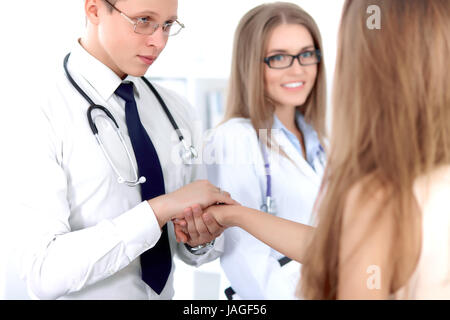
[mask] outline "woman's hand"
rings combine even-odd
[[[238,212],[237,209],[241,207],[238,203],[230,205],[217,205],[211,206],[206,209],[203,214],[204,219],[214,219],[218,224],[224,228],[236,226],[236,216]]]
[[[185,236],[182,241],[193,247],[210,242],[222,234],[224,228],[218,224],[216,220],[206,214],[203,214],[202,210],[200,205],[192,205],[194,206],[185,209],[183,213],[184,213],[184,219],[180,221],[184,221],[184,227],[181,228]],[[178,234],[177,237],[178,240]]]
[[[202,211],[201,206],[199,205],[195,205],[185,209],[183,214],[177,215],[177,218],[173,220],[174,224],[177,241],[181,241],[187,243],[192,246],[208,242],[220,235],[226,227],[233,226],[234,216],[237,208],[241,206],[237,205],[217,205],[211,206]]]

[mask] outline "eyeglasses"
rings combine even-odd
[[[313,65],[319,63],[321,59],[321,53],[319,49],[315,50],[306,51],[302,52],[297,55],[282,54],[278,54],[264,58],[264,62],[271,68],[276,69],[283,69],[291,67],[295,59],[297,59],[300,65],[305,66]]]
[[[173,36],[178,34],[186,26],[177,20],[170,22],[165,22],[161,25],[152,21],[151,22],[149,17],[142,17],[135,19],[138,21],[135,21],[129,17],[120,10],[118,9],[112,4],[107,0],[103,0],[107,3],[129,22],[134,26],[134,32],[138,34],[151,35],[155,33],[157,29],[161,26],[164,34],[168,36]]]

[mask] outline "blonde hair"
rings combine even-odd
[[[450,74],[447,67],[450,54],[450,0],[347,0],[345,4],[340,29],[337,61],[333,92],[333,116],[329,159],[318,202],[318,226],[302,269],[302,282],[299,286],[302,295],[308,299],[335,299],[339,283],[338,274],[339,266],[345,262],[339,260],[339,253],[344,205],[350,189],[363,180],[366,198],[358,200],[363,203],[377,189],[383,189],[387,195],[385,205],[389,204],[393,218],[396,238],[392,243],[392,249],[396,254],[392,262],[395,271],[393,281],[399,278],[398,269],[410,249],[410,240],[418,236],[412,222],[417,211],[410,211],[414,198],[412,194],[414,179],[438,166],[450,163]],[[366,10],[371,5],[377,5],[381,10],[381,30],[370,30],[366,24],[367,17]],[[376,215],[381,216],[383,210],[378,210]]]
[[[305,26],[311,34],[316,48],[322,50],[322,44],[319,29],[311,16],[294,3],[277,2],[258,6],[249,11],[241,20],[235,33],[231,72],[228,92],[227,105],[224,122],[232,118],[238,117],[249,118],[254,128],[258,133],[260,129],[271,129],[273,123],[274,105],[266,95],[264,87],[264,67],[263,60],[269,36],[273,29],[282,24],[299,24]],[[325,133],[326,89],[325,69],[323,61],[318,64],[316,83],[304,105],[297,107],[304,115],[307,122],[313,125],[320,139]]]

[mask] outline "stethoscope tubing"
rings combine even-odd
[[[268,153],[265,145],[260,141],[260,147],[264,162],[264,166],[266,179],[266,190],[265,197],[261,206],[261,210],[266,212],[273,213],[273,208],[275,204],[275,200],[272,194],[272,187],[271,170]],[[317,156],[318,160],[315,160],[316,164],[318,163],[322,168],[325,164],[323,157],[323,153],[324,151],[321,145],[320,150]],[[317,171],[320,168],[316,168]]]
[[[275,203],[275,201],[272,196],[272,187],[270,163],[268,158],[268,154],[265,146],[260,140],[260,147],[264,162],[264,167],[266,179],[266,191],[264,199],[262,204],[260,208],[263,211],[270,213],[275,213],[273,209],[273,207]]]
[[[71,56],[69,52],[64,59],[64,68],[66,75],[68,79],[75,88],[84,98],[90,104],[90,108],[88,110],[88,120],[91,128],[94,134],[98,132],[95,125],[92,120],[91,113],[93,108],[99,108],[107,114],[115,124],[118,129],[118,124],[110,112],[104,107],[100,105],[95,104],[91,98],[83,91],[70,74],[67,67],[69,57]],[[156,89],[145,77],[140,77],[144,82],[150,89],[153,93],[162,107],[172,126],[176,132],[180,141],[185,145],[184,138],[177,124],[169,110],[166,104],[159,93]]]
[[[64,66],[64,70],[69,81],[72,85],[89,104],[89,107],[87,113],[88,122],[92,132],[116,175],[118,176],[118,182],[127,184],[129,186],[135,186],[146,181],[146,177],[138,177],[137,170],[134,164],[130,153],[126,145],[117,122],[111,112],[105,107],[94,103],[94,102],[81,88],[72,77],[67,67],[70,53],[65,56],[63,66]],[[98,129],[93,119],[92,112],[97,109],[98,109],[105,113],[110,120],[114,123],[115,129],[118,136],[125,149],[135,175],[135,181],[129,181],[122,178],[119,172],[113,163],[112,159],[109,156],[98,134]],[[156,89],[145,77],[141,77],[141,78],[154,94],[177,134],[180,141],[184,146],[186,153],[182,156],[183,160],[187,160],[187,151],[191,159],[196,158],[198,156],[197,152],[193,146],[188,146],[177,124],[164,101]]]

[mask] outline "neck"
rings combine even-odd
[[[290,131],[294,133],[298,132],[299,131],[296,124],[295,117],[296,112],[296,108],[291,106],[277,106],[275,110],[275,113],[278,118],[285,127]]]
[[[109,68],[119,77],[123,80],[127,75],[121,71],[111,59],[100,44],[94,30],[88,30],[94,27],[90,26],[87,31],[84,37],[79,40],[80,45],[90,54]]]

